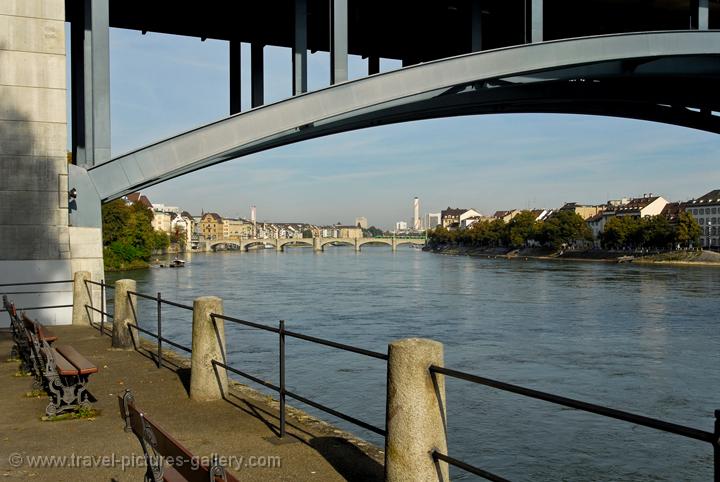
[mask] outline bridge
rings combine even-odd
[[[312,247],[315,252],[323,252],[327,246],[334,246],[341,245],[354,247],[356,252],[360,252],[363,245],[383,245],[390,246],[393,252],[402,245],[424,246],[427,238],[421,237],[383,237],[341,238],[328,238],[314,237],[312,238],[268,238],[264,239],[254,238],[238,240],[234,239],[223,239],[203,241],[205,251],[210,251],[221,245],[234,246],[245,252],[254,247],[271,245],[279,252],[284,252],[286,247]]]
[[[4,158],[0,180],[2,252],[0,256],[0,282],[39,279],[68,279],[77,269],[90,270],[94,279],[103,279],[101,204],[138,190],[221,162],[300,141],[380,125],[451,116],[505,113],[568,113],[641,119],[720,133],[720,2],[713,0],[623,0],[441,0],[410,2],[371,0],[294,0],[227,2],[191,2],[186,6],[137,0],[0,0],[0,57],[0,158]],[[112,155],[110,113],[110,28],[120,28],[225,41],[228,47],[228,116],[122,155]],[[265,103],[265,46],[290,48],[292,89],[287,98],[271,104]],[[327,88],[308,92],[308,52],[328,52],[330,74]],[[367,76],[349,81],[348,60],[352,54],[367,59]],[[65,22],[69,22],[72,82],[66,86]],[[72,294],[64,287],[59,293],[33,295],[53,306]],[[241,75],[241,43],[250,44],[249,76]],[[381,59],[399,59],[403,68],[381,73]],[[66,162],[67,123],[72,121],[72,164]],[[242,88],[250,88],[251,108],[241,112],[240,100]],[[70,119],[64,102],[68,87],[72,92]],[[240,84],[248,76],[250,86]]]

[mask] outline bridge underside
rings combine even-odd
[[[453,116],[498,113],[564,113],[613,116],[659,122],[720,133],[720,97],[716,93],[720,77],[720,31],[675,31],[594,37],[548,42],[474,53],[435,61],[336,85],[226,118],[135,151],[89,169],[90,177],[103,201],[114,199],[134,191],[220,162],[299,141],[351,130],[400,122]]]

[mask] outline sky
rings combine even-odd
[[[396,221],[411,219],[413,198],[419,196],[422,213],[437,212],[449,206],[476,209],[485,214],[512,208],[557,208],[566,202],[601,203],[611,199],[654,193],[670,200],[688,200],[720,187],[718,159],[720,136],[684,128],[641,121],[589,116],[512,114],[460,117],[416,122],[366,129],[303,142],[236,159],[162,183],[142,191],[155,203],[178,206],[194,214],[212,211],[231,217],[249,217],[250,205],[256,205],[259,221],[353,224],[357,216],[365,216],[371,225],[392,229]],[[225,42],[116,29],[110,29],[112,156],[227,116],[229,102],[228,46]],[[289,49],[265,47],[265,103],[280,101],[291,94],[291,58]],[[326,53],[309,54],[309,90],[324,88],[329,84],[329,59]],[[249,108],[249,45],[242,45],[242,110]],[[350,79],[363,76],[368,66],[362,58],[350,56]],[[381,71],[400,68],[398,61],[382,60]]]

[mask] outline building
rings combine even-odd
[[[615,207],[613,212],[615,216],[631,216],[643,218],[650,216],[660,215],[668,202],[660,196],[653,196],[651,192],[640,198],[635,198],[631,199],[625,204]]]
[[[395,230],[396,232],[407,231],[408,227],[408,225],[406,221],[398,221],[397,223],[396,221]]]
[[[420,207],[420,202],[418,197],[415,197],[413,203],[413,231],[419,231],[421,230]]]
[[[363,229],[367,229],[368,227],[368,222],[366,217],[362,216],[361,217],[357,217],[355,220],[355,226],[357,226]]]
[[[521,212],[520,210],[511,210],[507,211],[497,211],[491,216],[495,219],[499,219],[506,223],[507,223],[511,220]]]
[[[441,213],[427,213],[425,216],[425,225],[426,229],[433,229],[441,225]]]
[[[585,205],[579,204],[575,202],[570,202],[562,206],[559,211],[570,211],[574,212],[584,219],[582,220],[587,220],[592,217],[605,210],[605,205]]]
[[[700,225],[701,229],[701,236],[700,241],[702,247],[718,249],[720,246],[720,239],[718,233],[718,224],[720,217],[720,189],[711,191],[704,195],[685,204],[685,211],[693,215]]]
[[[222,218],[223,228],[223,238],[234,240],[247,239],[253,237],[253,224],[248,220],[241,218]]]
[[[341,225],[336,227],[339,229],[339,238],[349,238],[354,239],[363,237],[362,229],[356,226],[343,226]]]
[[[200,236],[205,240],[212,240],[223,239],[224,235],[224,227],[222,218],[219,214],[212,212],[214,213],[204,213],[201,218],[200,223]]]

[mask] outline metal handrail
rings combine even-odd
[[[433,365],[429,368],[432,373],[437,373],[506,391],[564,406],[628,422],[706,442],[713,443],[715,435],[709,432],[668,422],[661,420],[603,406],[519,386],[443,367]]]
[[[712,444],[714,451],[714,482],[720,482],[720,410],[715,411],[715,422],[714,433],[620,410],[544,392],[443,367],[432,365],[428,368],[431,373],[440,374],[501,390],[571,408],[612,418],[685,437]],[[452,465],[490,480],[505,481],[496,475],[436,451],[432,455],[435,460],[442,460]]]
[[[385,436],[386,430],[306,398],[293,392],[286,390],[285,377],[285,336],[291,337],[359,354],[387,361],[388,355],[320,338],[285,330],[284,325],[284,320],[280,320],[279,327],[275,327],[215,313],[210,313],[211,320],[220,319],[246,326],[278,334],[279,338],[280,387],[269,383],[240,370],[215,360],[211,363],[224,367],[230,371],[278,392],[280,401],[280,438],[285,435],[285,400],[287,396],[380,435]]]
[[[73,283],[75,280],[55,280],[53,281],[27,282],[17,283],[8,283],[0,284],[0,287],[13,286],[18,286],[39,285],[56,284],[69,283]]]
[[[157,339],[161,339],[162,341],[189,353],[192,353],[192,349],[183,345],[177,343],[164,337],[158,335],[133,323],[127,323],[127,326],[133,327],[139,331],[149,335]]]
[[[466,463],[460,460],[434,450],[431,455],[435,461],[441,460],[447,463],[488,480],[495,482],[510,482],[509,480],[488,471]]]
[[[184,309],[190,311],[194,310],[192,306],[182,304],[165,299],[160,298],[160,303],[166,304]],[[159,301],[157,296],[148,295],[133,291],[127,290],[128,295],[133,295],[142,298],[154,301]]]
[[[108,284],[104,283],[104,280],[103,280],[99,282],[87,279],[86,278],[85,282],[88,283],[106,288],[115,289],[115,286],[113,285]]]
[[[45,309],[69,308],[71,308],[74,306],[71,303],[70,305],[50,305],[46,306],[28,307],[15,307],[16,311],[25,311]],[[8,310],[4,309],[0,309],[0,312],[5,312]]]

